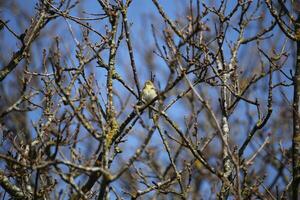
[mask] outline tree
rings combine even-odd
[[[295,43],[299,44],[298,31],[299,11],[297,2],[243,1],[201,1],[197,0],[164,2],[156,0],[148,1],[117,0],[113,1],[64,1],[40,0],[26,6],[16,1],[1,2],[1,56],[0,79],[1,83],[0,114],[1,124],[0,181],[2,198],[27,199],[172,199],[250,199],[254,198],[267,199],[298,198],[299,188],[299,74],[298,49],[294,51]],[[158,95],[151,102],[146,102],[140,97],[146,80],[151,80],[156,87]],[[145,114],[150,109],[154,115]]]

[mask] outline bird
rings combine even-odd
[[[143,89],[142,90],[141,97],[144,102],[144,103],[148,103],[152,101],[157,95],[157,92],[155,87],[152,81],[151,80],[147,80],[144,85]],[[149,118],[153,117],[152,116],[151,110],[149,107]]]

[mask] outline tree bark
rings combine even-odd
[[[296,60],[295,73],[293,79],[294,83],[294,87],[293,108],[293,143],[292,147],[293,157],[293,176],[292,189],[292,193],[293,199],[298,199],[299,195],[300,170],[300,119],[299,115],[300,107],[299,99],[300,93],[300,40],[297,40],[297,47]],[[300,32],[300,14],[295,24],[295,29],[296,35]]]

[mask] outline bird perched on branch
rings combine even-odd
[[[157,92],[155,87],[152,81],[150,80],[148,80],[146,81],[141,94],[141,97],[144,102],[147,103],[151,102],[157,95]],[[152,113],[150,107],[149,109],[149,118],[151,118],[152,117]]]

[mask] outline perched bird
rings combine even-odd
[[[141,96],[142,100],[146,103],[148,103],[154,99],[157,95],[156,89],[153,83],[151,82],[153,81],[147,80],[145,83],[145,84],[142,91]],[[151,110],[149,107],[149,118],[153,117],[151,116],[152,114],[151,115]]]

